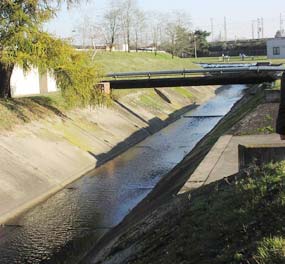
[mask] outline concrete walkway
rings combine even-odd
[[[280,144],[285,146],[285,142],[280,141],[279,135],[275,134],[269,135],[261,135],[239,136],[224,135],[219,139],[198,167],[190,177],[189,179],[181,189],[179,194],[201,187],[203,185],[211,183],[232,175],[237,173],[239,171],[238,160],[238,145],[259,145],[263,146],[275,144]]]

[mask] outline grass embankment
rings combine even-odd
[[[155,53],[141,52],[134,52],[130,53],[124,52],[100,52],[96,54],[95,59],[103,68],[106,73],[113,72],[120,72],[143,71],[170,70],[189,69],[195,68],[199,68],[199,66],[193,63],[193,59],[183,59],[176,57],[173,60],[171,55],[167,53],[158,53],[155,57]]]
[[[206,189],[200,191],[200,194],[193,200],[185,216],[182,221],[192,237],[186,242],[189,249],[189,255],[186,259],[191,259],[190,263],[285,263],[285,232],[284,228],[285,212],[285,162],[268,165],[261,169],[254,167],[250,168],[245,176],[229,184],[222,184],[218,183],[213,186],[207,196],[205,194]],[[177,233],[177,236],[184,236]]]
[[[131,238],[134,240],[126,240],[122,238],[123,244],[113,250],[113,255],[135,244],[134,250],[139,250],[131,258],[127,259],[127,263],[169,263],[206,264],[235,263],[278,264],[285,263],[285,232],[284,228],[285,212],[285,162],[271,164],[260,169],[253,166],[245,174],[232,177],[225,181],[223,180],[201,188],[189,194],[173,199],[170,204],[165,204],[165,215],[158,219],[155,225],[148,223],[143,230],[139,231]]]
[[[190,250],[188,259],[192,259],[191,263],[285,263],[285,232],[284,228],[285,212],[285,162],[275,164],[271,164],[260,169],[254,166],[248,170],[244,176],[237,180],[233,179],[232,183],[226,184],[222,184],[218,183],[211,187],[211,191],[206,197],[205,190],[201,190],[199,195],[192,201],[189,209],[182,220],[191,237],[187,243]],[[177,233],[177,236],[184,236]]]
[[[246,57],[244,61],[239,56],[235,57],[230,57],[230,60],[223,62],[220,57],[189,58],[179,58],[175,56],[173,60],[171,55],[167,53],[158,53],[156,57],[154,53],[146,52],[140,52],[138,53],[134,52],[130,53],[124,52],[100,52],[96,54],[95,60],[102,65],[104,70],[106,73],[113,72],[145,71],[187,69],[199,68],[199,63],[247,63],[266,62],[270,62],[276,64],[285,63],[285,59],[269,59],[265,56],[250,57]]]

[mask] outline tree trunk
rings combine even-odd
[[[1,63],[0,61],[0,98],[11,98],[11,88],[10,83],[11,77],[13,70],[14,66],[13,64],[9,64]]]
[[[135,40],[136,44],[135,43],[136,46],[136,52],[138,52],[138,32],[136,32],[136,42]]]
[[[127,35],[127,42],[128,48],[128,52],[130,52],[130,33],[128,30]]]

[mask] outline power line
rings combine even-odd
[[[261,27],[260,17],[259,19],[258,17],[257,22],[257,31],[258,39],[260,39]]]
[[[264,38],[264,21],[263,17],[259,17],[261,18],[257,18],[257,31],[258,39],[263,38]]]

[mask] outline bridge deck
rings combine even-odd
[[[164,87],[189,86],[216,85],[239,84],[254,84],[274,81],[280,77],[280,73],[285,72],[285,67],[279,66],[251,66],[249,67],[237,67],[201,69],[189,69],[165,71],[143,72],[135,72],[111,73],[107,75],[105,81],[110,83],[110,88],[115,89],[143,88]]]
[[[268,73],[244,73],[240,74],[231,74],[216,76],[192,76],[188,77],[168,78],[158,78],[136,79],[130,79],[112,80],[108,81],[112,89],[119,89],[142,88],[165,87],[190,86],[216,85],[242,84],[255,84],[267,82],[273,82],[278,78],[276,74]]]

